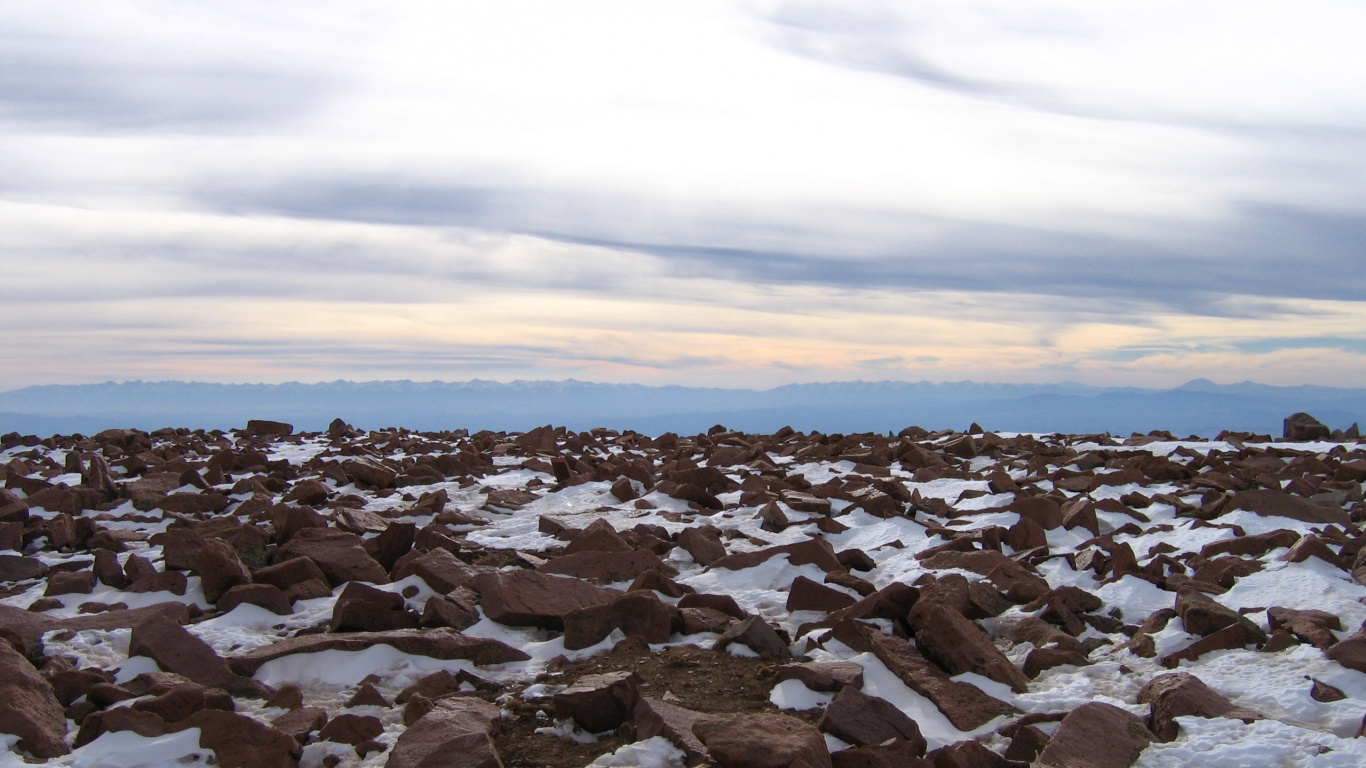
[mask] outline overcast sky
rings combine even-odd
[[[1174,386],[1192,378],[1362,386],[1366,372],[1366,4],[1349,0],[1154,2],[916,0],[912,3],[814,2],[106,2],[0,1],[0,388],[127,379],[250,382],[395,379],[558,379],[767,387],[791,382],[870,379],[1048,382]]]

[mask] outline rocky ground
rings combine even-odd
[[[1365,444],[1297,417],[1284,438],[994,434],[905,431],[898,435],[738,434],[719,427],[696,437],[540,428],[526,433],[358,431],[338,421],[324,434],[294,434],[289,425],[257,421],[234,433],[112,430],[92,437],[3,435],[0,446],[0,765],[447,766],[958,766],[1363,765],[1366,662]]]

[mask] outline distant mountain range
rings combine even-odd
[[[771,432],[787,424],[802,431],[845,432],[894,432],[912,424],[931,429],[964,429],[974,422],[989,430],[1008,431],[1124,434],[1165,429],[1177,435],[1211,437],[1226,429],[1280,435],[1283,417],[1306,410],[1336,430],[1366,420],[1366,390],[1309,386],[1279,387],[1250,383],[1219,385],[1201,378],[1174,389],[1108,388],[1066,383],[1041,385],[976,383],[844,382],[790,385],[764,390],[604,384],[577,381],[453,382],[382,381],[237,385],[172,381],[36,386],[0,393],[0,433],[90,434],[110,427],[231,429],[253,418],[287,421],[301,430],[322,430],[335,417],[366,429],[399,426],[416,430],[481,429],[519,431],[550,423],[580,430],[601,427],[655,434],[666,432],[697,433],[717,424],[750,432]]]

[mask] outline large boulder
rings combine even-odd
[[[693,733],[705,746],[711,758],[723,768],[832,768],[831,758],[823,736],[815,727],[794,717],[781,714],[729,714],[725,715],[701,715],[693,724]]]
[[[407,728],[396,741],[385,764],[387,768],[434,768],[438,766],[453,768],[503,768],[491,738],[501,714],[498,706],[473,697],[451,697],[437,701],[432,709]]]
[[[618,590],[595,586],[580,579],[554,576],[528,570],[480,574],[469,581],[469,586],[480,594],[482,608],[486,617],[495,622],[510,626],[533,626],[549,629],[564,630],[564,616],[580,609],[610,603],[623,593]]]
[[[19,736],[18,748],[39,758],[48,759],[67,754],[69,750],[64,740],[66,733],[66,717],[50,683],[41,676],[28,660],[5,641],[0,638],[0,732]]]
[[[1172,672],[1154,677],[1139,691],[1138,702],[1150,704],[1150,729],[1159,741],[1168,742],[1177,738],[1179,728],[1175,718],[1183,716],[1197,716],[1205,718],[1224,717],[1238,718],[1248,722],[1261,718],[1257,713],[1234,705],[1227,699],[1211,689],[1197,677],[1185,672]]]
[[[290,655],[330,650],[359,651],[377,645],[387,645],[401,652],[442,660],[467,659],[479,664],[492,664],[529,660],[528,655],[495,639],[466,636],[452,629],[437,628],[424,630],[406,629],[383,632],[353,632],[334,634],[301,635],[284,639],[228,659],[232,670],[241,675],[251,675],[267,662]]]
[[[1074,709],[1065,717],[1055,733],[1034,763],[1035,768],[1129,768],[1153,739],[1141,718],[1112,705],[1100,702],[1090,702]]]
[[[628,720],[640,699],[641,678],[634,672],[621,671],[584,676],[555,695],[553,700],[557,716],[572,719],[588,732],[599,733],[615,729]]]
[[[299,557],[307,557],[321,570],[333,587],[349,581],[363,581],[377,584],[388,583],[389,577],[383,566],[367,553],[358,535],[330,528],[306,528],[299,531],[275,553],[276,563]]]
[[[850,685],[844,688],[826,708],[816,725],[821,730],[851,744],[860,746],[881,744],[889,740],[907,741],[914,744],[917,757],[923,754],[927,744],[919,729],[918,724],[894,705],[883,699],[865,694]]]

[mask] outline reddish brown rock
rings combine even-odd
[[[772,627],[759,616],[751,616],[728,627],[718,638],[715,645],[716,650],[723,650],[733,643],[737,643],[746,646],[764,658],[781,659],[789,658],[791,654],[788,644]]]
[[[927,744],[917,724],[896,707],[883,699],[865,694],[851,686],[844,688],[826,708],[816,724],[817,728],[853,745],[860,746],[881,744],[889,740],[897,740],[909,742],[915,746],[915,756],[923,755]]]
[[[1035,768],[1126,768],[1134,763],[1153,738],[1140,718],[1114,706],[1099,702],[1090,702],[1075,709],[1067,715],[1034,764]]]
[[[559,577],[528,570],[480,574],[471,580],[470,587],[481,595],[481,605],[485,615],[493,621],[510,626],[533,626],[563,631],[565,616],[573,611],[592,606],[610,603],[623,593],[617,590],[598,587],[579,579]]]
[[[586,732],[597,733],[614,730],[628,719],[639,702],[641,678],[633,672],[622,671],[600,674],[588,675],[577,680],[567,688],[554,695],[554,704],[557,717],[574,719]]]
[[[974,623],[960,613],[948,609],[941,605],[930,605],[917,626],[915,637],[920,652],[952,675],[968,672],[977,673],[1008,686],[1018,693],[1027,690],[1029,679],[1007,659],[992,643],[989,637]]]
[[[306,557],[312,561],[334,587],[349,581],[363,581],[377,584],[389,582],[389,577],[384,568],[366,552],[359,537],[353,534],[338,530],[325,528],[307,528],[300,531],[277,551],[275,557],[277,563],[299,557]]]
[[[694,593],[683,596],[677,606],[682,609],[689,608],[708,608],[719,611],[736,619],[743,619],[747,616],[736,602],[732,596],[723,594],[699,593]]]
[[[916,744],[906,741],[891,741],[885,744],[845,749],[831,754],[833,768],[940,768],[937,764],[919,756],[923,749],[917,750]]]
[[[589,647],[607,638],[612,631],[619,629],[628,636],[639,635],[649,643],[667,643],[671,633],[672,617],[669,608],[652,593],[643,591],[624,593],[609,603],[578,609],[564,615],[564,645],[567,650],[576,650]]]
[[[255,605],[282,616],[293,614],[291,602],[283,591],[271,584],[241,584],[230,588],[216,602],[217,609],[226,613],[245,603]]]
[[[46,588],[44,592],[44,596],[55,596],[71,594],[89,594],[93,592],[96,584],[95,574],[91,571],[62,571],[49,574]]]
[[[376,738],[384,733],[383,723],[376,717],[368,715],[359,715],[347,713],[341,713],[330,719],[318,734],[318,740],[354,745]]]
[[[362,483],[377,488],[386,488],[391,486],[397,477],[397,472],[378,461],[366,458],[360,458],[343,461],[341,467],[346,476],[356,482]]]
[[[429,599],[425,605],[419,621],[421,627],[447,627],[459,630],[466,629],[482,619],[478,611],[478,594],[468,587],[461,587],[443,596],[435,596]]]
[[[385,768],[423,768],[447,765],[453,768],[501,768],[502,763],[490,738],[502,713],[496,705],[471,697],[451,697],[436,702],[433,708],[409,726],[394,744]]]
[[[663,701],[641,696],[633,711],[632,716],[638,739],[642,740],[662,736],[670,741],[685,754],[686,764],[690,766],[703,765],[707,760],[706,747],[691,729],[701,714]]]
[[[1050,648],[1036,648],[1027,655],[1024,665],[1023,672],[1030,679],[1034,679],[1045,670],[1064,665],[1086,666],[1092,663],[1083,653],[1073,650]]]
[[[1249,722],[1261,718],[1257,713],[1233,705],[1229,700],[1212,690],[1198,678],[1186,672],[1173,672],[1154,677],[1138,693],[1138,702],[1150,704],[1150,729],[1159,741],[1168,742],[1177,738],[1179,727],[1174,718],[1193,715],[1206,718],[1229,717]]]
[[[1263,516],[1285,517],[1311,523],[1348,525],[1351,521],[1351,515],[1339,505],[1314,501],[1276,490],[1258,489],[1241,491],[1235,494],[1230,503],[1230,509],[1242,509]]]
[[[1283,439],[1293,442],[1306,442],[1326,440],[1331,439],[1331,430],[1321,422],[1307,413],[1298,412],[1283,419]]]
[[[324,727],[328,721],[327,711],[320,707],[304,707],[300,706],[270,721],[273,728],[294,738],[301,745],[305,743],[310,735]]]
[[[312,506],[318,506],[326,503],[332,492],[328,486],[319,480],[309,479],[296,482],[280,500],[285,503],[297,503]]]
[[[419,614],[407,609],[403,598],[400,594],[384,591],[360,582],[349,582],[335,602],[330,625],[330,632],[353,631],[378,632],[397,629],[416,628],[419,624]]]
[[[129,644],[129,656],[146,656],[154,660],[163,671],[175,673],[209,688],[219,688],[234,694],[260,696],[264,690],[254,681],[235,675],[226,662],[206,643],[175,622],[162,617],[155,617],[134,626]]]
[[[831,612],[845,608],[857,602],[855,598],[842,591],[831,588],[802,576],[797,576],[790,587],[786,604],[787,611],[809,610]]]
[[[444,549],[433,549],[398,561],[393,571],[393,579],[397,581],[412,575],[420,576],[434,591],[444,594],[463,586],[467,586],[472,578],[481,571],[458,559],[454,554]]]
[[[823,738],[816,728],[794,717],[778,714],[737,714],[724,716],[702,715],[693,723],[693,733],[705,746],[711,758],[722,768],[794,768],[799,765],[808,768],[832,768],[831,758]]]
[[[23,524],[28,518],[28,505],[22,498],[5,488],[0,488],[0,523],[14,522]]]
[[[536,568],[539,572],[568,576],[606,583],[629,582],[652,569],[671,577],[677,575],[677,570],[663,562],[653,552],[637,550],[621,552],[585,551],[553,558]]]
[[[1258,636],[1253,637],[1243,623],[1234,623],[1207,635],[1178,650],[1163,656],[1160,661],[1163,666],[1170,668],[1177,666],[1181,661],[1194,661],[1204,654],[1218,650],[1243,649],[1249,644],[1264,642],[1265,634],[1258,631]]]
[[[66,719],[52,687],[23,656],[8,643],[0,638],[0,732],[19,736],[18,748],[40,758],[47,759],[67,754],[69,750],[64,740],[66,732]]]
[[[313,580],[320,581],[326,583],[327,577],[309,557],[300,556],[272,565],[258,569],[253,574],[253,581],[259,583],[270,584],[282,590],[287,590],[294,585]]]
[[[677,544],[691,555],[696,563],[703,565],[709,565],[726,556],[726,549],[714,529],[708,528],[689,527],[679,532],[677,536]]]
[[[438,628],[419,630],[396,630],[385,632],[366,632],[302,635],[284,639],[231,658],[227,662],[236,673],[244,676],[253,674],[264,664],[275,659],[299,653],[310,653],[329,650],[359,651],[377,645],[388,645],[402,652],[441,660],[468,659],[478,664],[495,664],[529,659],[527,655],[496,640],[466,636],[450,629]]]
[[[563,549],[563,554],[569,555],[581,552],[628,552],[633,549],[604,518],[598,518],[577,534],[569,544]]]
[[[214,750],[221,768],[296,768],[301,754],[300,745],[293,737],[244,715],[215,709],[204,709],[170,727],[176,731],[197,727],[200,731],[199,745]]]
[[[1273,631],[1284,628],[1300,640],[1311,644],[1323,650],[1327,650],[1339,641],[1333,631],[1342,631],[1342,626],[1339,617],[1328,612],[1310,609],[1298,610],[1281,607],[1270,607],[1267,612],[1270,627]]]
[[[969,683],[953,681],[948,675],[922,655],[917,648],[907,641],[852,621],[844,621],[834,628],[835,637],[856,650],[870,650],[904,683],[913,690],[931,700],[952,724],[960,730],[974,730],[1000,716],[1018,713],[1013,706],[992,697]]]
[[[703,632],[721,633],[739,620],[716,609],[692,607],[679,609],[682,625],[682,634],[692,634]]]
[[[828,572],[845,570],[830,544],[823,539],[813,538],[794,544],[776,546],[752,552],[728,555],[713,562],[712,567],[733,570],[741,570],[755,566],[773,557],[785,554],[789,557],[789,562],[793,565],[814,564]]]
[[[864,671],[862,666],[853,662],[813,662],[787,663],[778,669],[778,681],[792,679],[798,680],[811,690],[820,691],[837,692],[847,686],[862,688]]]
[[[236,551],[229,543],[216,539],[208,539],[203,543],[194,559],[191,571],[200,577],[202,587],[206,600],[214,604],[231,587],[251,583],[251,574],[238,556]]]
[[[1233,624],[1238,624],[1243,627],[1245,635],[1252,638],[1252,642],[1265,642],[1266,636],[1262,630],[1245,617],[1235,611],[1224,606],[1199,591],[1189,588],[1183,588],[1178,592],[1175,609],[1187,632],[1204,637]]]

